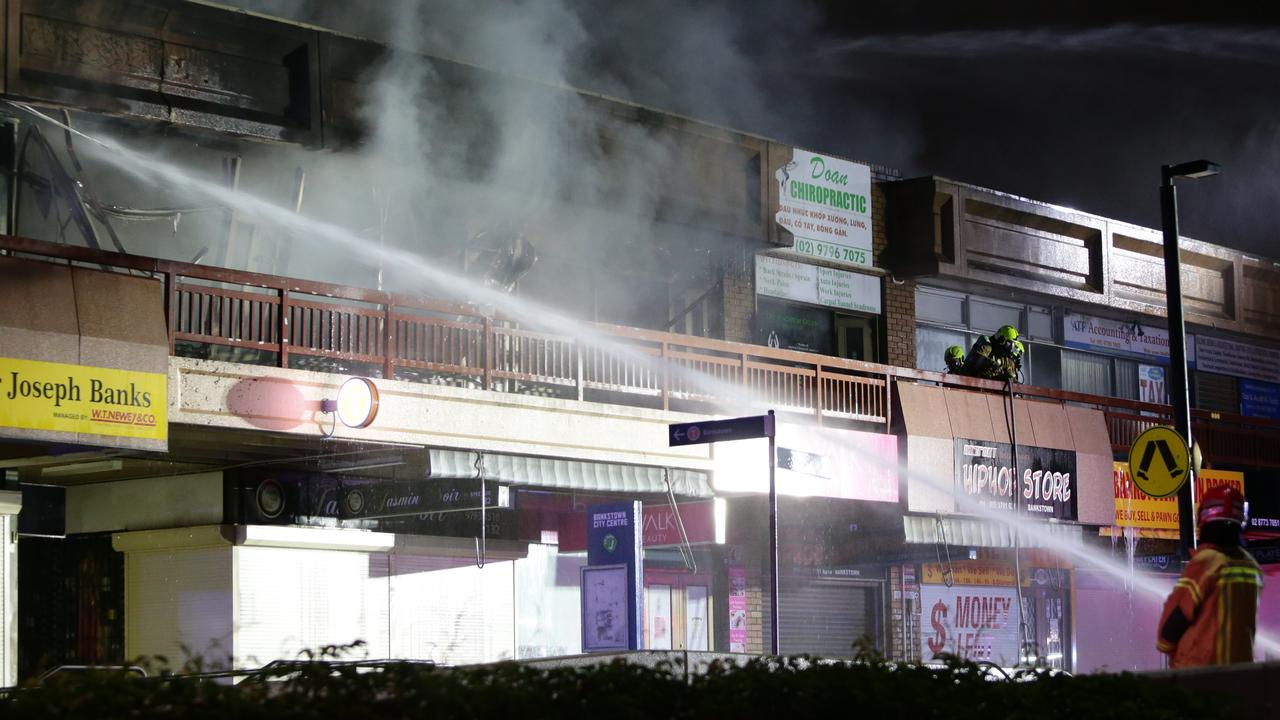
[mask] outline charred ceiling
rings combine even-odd
[[[314,144],[321,142],[318,101],[316,32],[305,29],[174,0],[11,0],[7,3],[5,95],[11,97],[109,114],[149,119],[267,139]]]

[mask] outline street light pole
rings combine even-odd
[[[1174,427],[1188,444],[1187,458],[1193,458],[1191,430],[1184,315],[1180,276],[1179,235],[1176,190],[1173,181],[1175,177],[1198,178],[1218,174],[1220,167],[1204,159],[1175,165],[1162,165],[1162,183],[1160,187],[1167,310],[1170,340],[1170,388]],[[1195,547],[1195,525],[1193,515],[1195,496],[1195,480],[1191,466],[1187,470],[1187,480],[1178,492],[1180,553],[1185,561]]]

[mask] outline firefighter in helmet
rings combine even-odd
[[[975,342],[965,362],[965,374],[975,377],[998,380],[1016,381],[1021,368],[1021,361],[1024,348],[1018,337],[1018,331],[1010,325],[1004,325],[990,336],[980,336]]]
[[[948,373],[958,374],[963,373],[965,362],[965,354],[963,348],[957,345],[954,345],[947,348],[944,354],[944,358]]]
[[[1169,656],[1171,668],[1252,662],[1258,599],[1263,583],[1262,571],[1253,557],[1241,547],[1241,531],[1247,520],[1247,505],[1240,491],[1227,484],[1207,489],[1200,500],[1197,521],[1201,543],[1165,602],[1158,630],[1157,649]]]

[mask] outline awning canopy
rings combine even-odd
[[[665,469],[658,467],[580,461],[508,454],[433,448],[430,452],[430,477],[480,477],[480,467],[485,479],[523,486],[580,491],[646,494],[667,492],[664,476]],[[712,497],[713,493],[707,473],[672,467],[669,471],[673,493],[687,497]]]
[[[1030,451],[1040,458],[1067,458],[1063,468],[1071,468],[1070,495],[1051,493],[1041,501],[1074,504],[1074,515],[1060,511],[1056,517],[1090,525],[1109,525],[1114,521],[1113,456],[1103,412],[1062,402],[1015,398],[1011,409],[1007,395],[899,381],[895,383],[895,413],[904,435],[908,511],[951,514],[966,511],[956,501],[967,469],[961,464],[987,463],[981,452],[991,451],[990,465],[1001,466],[1000,454],[1010,453],[1015,435],[1020,453]],[[974,448],[975,459],[968,458],[968,444]]]
[[[957,516],[929,515],[903,515],[906,543],[998,548],[1014,548],[1014,531],[1010,526],[996,521]],[[1037,523],[1038,534],[1023,533],[1017,538],[1019,547],[1059,549],[1070,546],[1074,547],[1083,545],[1083,528],[1079,525],[1060,523]]]

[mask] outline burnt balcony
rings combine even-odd
[[[652,408],[701,412],[735,404],[735,397],[749,396],[768,402],[782,412],[811,416],[818,424],[837,424],[887,432],[892,429],[894,381],[921,382],[998,393],[1007,390],[1002,383],[738,343],[625,327],[587,323],[589,340],[526,329],[513,320],[484,313],[475,307],[364,289],[101,251],[0,235],[0,251],[21,258],[86,265],[103,271],[142,274],[158,279],[163,292],[170,355],[374,377]],[[1194,433],[1206,456],[1224,464],[1280,467],[1279,421],[1193,410]],[[1103,411],[1113,451],[1124,453],[1143,429],[1171,422],[1168,406],[1017,384],[1013,391],[1024,398],[1060,401]]]

